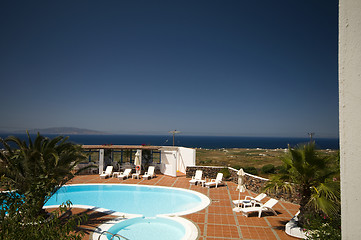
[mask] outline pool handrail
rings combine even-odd
[[[107,233],[113,236],[111,238],[110,240],[111,240],[115,237],[119,237],[117,238],[122,237],[120,238],[127,240],[131,240],[123,236],[118,234],[114,234],[108,231],[104,231],[99,235],[98,240],[100,240],[101,236],[105,233]]]

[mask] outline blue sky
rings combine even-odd
[[[279,136],[296,137],[308,137],[307,132],[315,132],[317,137],[338,137],[338,1],[333,0],[277,1],[125,1],[69,1],[0,1],[0,12],[1,36],[0,41],[0,96],[2,100],[1,109],[0,130],[11,130],[56,127],[76,127],[116,133],[129,133],[164,134],[176,128],[186,135]]]

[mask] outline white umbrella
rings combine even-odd
[[[135,164],[137,170],[137,166],[139,166],[139,170],[140,172],[141,163],[140,154],[140,150],[137,150],[136,154],[135,155],[134,166]]]
[[[245,174],[242,168],[237,172],[238,178],[238,183],[237,190],[239,190],[239,192],[245,192],[246,188],[245,186],[244,179]]]
[[[245,182],[244,178],[245,174],[242,168],[237,172],[238,178],[238,182],[237,189],[235,189],[239,191],[238,202],[238,206],[232,210],[236,211],[239,211],[239,207],[240,199],[241,192],[245,192],[246,190]]]

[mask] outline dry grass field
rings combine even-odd
[[[197,148],[196,151],[196,164],[204,166],[223,166],[232,167],[238,169],[241,167],[255,167],[258,171],[259,175],[267,177],[269,174],[262,174],[260,170],[264,165],[271,164],[276,167],[282,165],[282,158],[286,153],[288,149],[245,149],[241,148],[223,149],[201,149]],[[337,157],[338,151],[332,150],[318,150],[318,153],[323,156]]]

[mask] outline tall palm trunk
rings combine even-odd
[[[309,184],[303,184],[301,187],[300,192],[301,196],[300,205],[300,213],[298,216],[299,223],[302,227],[306,222],[307,220],[305,217],[309,211],[310,210],[307,206],[312,194],[311,187]]]

